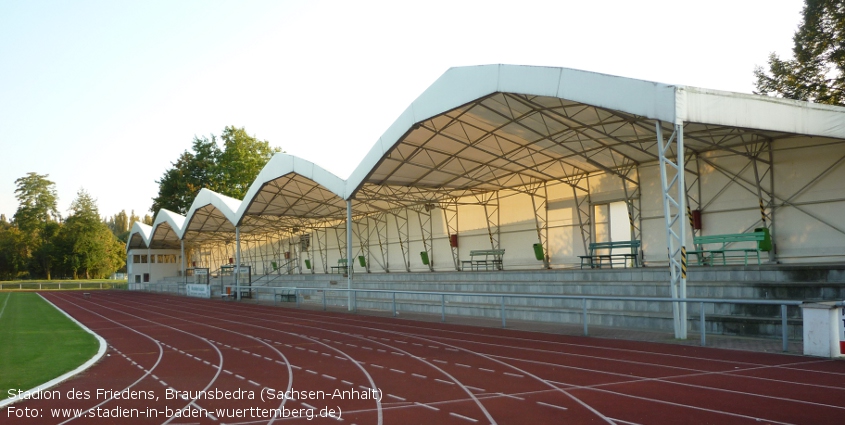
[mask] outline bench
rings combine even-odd
[[[85,292],[84,291],[83,296],[85,299],[89,299],[91,294],[89,292]]]
[[[285,289],[281,291],[274,294],[274,304],[278,302],[296,302],[297,298],[296,289]]]
[[[490,270],[490,266],[495,270],[503,270],[503,263],[502,258],[505,252],[505,249],[491,249],[487,250],[474,250],[470,251],[470,260],[462,260],[462,269],[465,271],[468,265],[471,270],[479,270],[483,266],[485,270]]]
[[[343,258],[342,258],[338,260],[337,266],[332,266],[333,273],[343,274],[347,274],[348,272],[348,263],[347,259]]]
[[[582,270],[586,265],[592,268],[600,268],[607,267],[612,268],[616,265],[620,265],[627,268],[629,263],[633,263],[633,267],[639,267],[639,257],[638,253],[641,245],[641,241],[637,240],[631,241],[620,241],[598,242],[590,243],[588,249],[588,255],[580,256]],[[616,250],[623,250],[628,251],[618,253],[614,252]]]
[[[749,255],[755,255],[757,260],[757,265],[761,264],[760,255],[760,251],[768,251],[771,246],[770,238],[767,232],[760,230],[750,233],[711,235],[694,237],[694,244],[697,249],[687,252],[688,257],[695,256],[697,265],[713,265],[721,256],[721,265],[727,265],[727,258],[737,258],[742,257],[744,265],[748,265],[748,259]],[[745,242],[754,242],[754,247],[727,248],[728,244],[742,243]],[[717,247],[706,249],[705,245],[717,245]]]

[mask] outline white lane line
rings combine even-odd
[[[303,402],[302,405],[309,409],[313,410],[317,410],[317,408],[308,404]]]
[[[495,370],[488,369],[484,368],[478,368],[479,370],[492,373],[495,373]]]
[[[261,386],[260,384],[254,381],[250,380],[248,380],[248,382],[256,386]]]
[[[351,382],[345,380],[341,380],[341,382],[347,385],[353,386],[355,385]]]
[[[235,374],[234,376],[239,379],[243,380],[246,379],[242,376],[238,374]]]
[[[485,390],[481,388],[471,386],[467,385],[465,385],[466,388],[479,392],[485,392]]]
[[[424,379],[427,379],[427,376],[415,373],[412,373],[412,376]]]
[[[273,359],[266,356],[262,357],[266,360],[271,361],[273,361]]]
[[[231,375],[232,373],[231,371],[227,370],[223,370],[223,372]]]
[[[312,370],[306,369],[306,372],[309,373],[316,375],[318,375],[318,372]]]
[[[467,368],[471,368],[471,366],[463,364],[457,363],[454,364],[457,366]]]
[[[432,359],[433,362],[444,364],[448,364],[448,362],[443,360],[436,359]]]
[[[372,363],[370,364],[372,367],[381,368],[379,369],[384,369],[384,366],[379,365],[377,364]]]
[[[406,399],[399,396],[398,396],[391,394],[388,393],[387,396],[401,401],[406,401]]]
[[[473,418],[472,418],[462,415],[452,412],[450,412],[450,415],[453,416],[469,421],[474,422],[478,422],[478,420]]]
[[[405,374],[406,372],[404,371],[391,368],[391,369],[388,370],[398,373]]]
[[[439,411],[440,409],[436,407],[421,403],[417,402],[414,402],[415,405],[421,406],[435,411]]]
[[[503,372],[504,376],[505,375],[522,378],[524,377],[524,375],[513,373],[507,372]]]
[[[433,379],[438,382],[439,382],[450,385],[456,385],[452,382],[448,381],[437,378]]]
[[[328,379],[333,380],[337,380],[337,378],[330,375],[324,374],[322,374],[322,376]]]
[[[539,405],[542,405],[546,406],[563,410],[568,410],[567,408],[560,406],[547,403],[539,401],[535,402]]]
[[[430,345],[427,347],[437,349],[441,348],[438,346]]]
[[[505,397],[516,399],[522,401],[526,400],[524,398],[513,395],[503,393],[499,392],[501,393],[496,393],[498,394]]]

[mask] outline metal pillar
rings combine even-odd
[[[425,204],[423,207],[415,208],[419,221],[421,232],[421,237],[424,250],[428,256],[429,260],[428,269],[432,272],[434,271],[434,267],[432,235],[432,216],[431,212],[434,208],[434,204]]]
[[[184,240],[180,240],[180,248],[181,270],[181,276],[185,277],[186,273],[186,262],[185,257]]]
[[[367,217],[362,217],[361,221],[357,222],[353,228],[355,231],[355,235],[358,237],[360,245],[358,250],[365,259],[365,272],[370,274],[370,261],[369,238],[369,233]],[[361,228],[361,227],[363,227],[363,232]]]
[[[670,283],[671,295],[673,299],[686,298],[686,252],[685,241],[686,235],[685,222],[683,216],[686,212],[686,188],[684,180],[684,159],[683,124],[675,124],[673,133],[664,144],[662,122],[656,121],[656,133],[658,142],[661,182],[670,272]],[[687,339],[687,308],[686,303],[673,302],[673,313],[675,337],[679,339]],[[674,152],[674,163],[671,156]]]
[[[240,267],[241,263],[240,258],[241,254],[240,237],[240,233],[239,226],[236,226],[235,230],[236,236],[236,262],[234,270],[235,275],[236,297],[237,300],[240,300],[240,279],[239,281],[240,273]]]
[[[450,240],[450,245],[454,267],[456,271],[460,271],[459,248],[456,243],[453,247],[451,241],[451,235],[458,235],[459,228],[458,227],[458,207],[457,198],[453,198],[439,202],[444,214],[445,223],[447,227],[447,233]]]
[[[324,227],[323,229],[317,228],[315,230],[315,235],[317,242],[318,248],[320,255],[323,269],[325,274],[328,274],[328,248],[327,243],[328,233],[328,229]],[[322,230],[323,234],[321,239],[320,231]]]
[[[408,222],[407,213],[407,209],[403,209],[405,217],[400,216],[401,212],[392,213],[396,221],[399,244],[403,255],[403,259],[406,271],[410,273],[409,245]]]
[[[545,182],[530,189],[531,196],[532,208],[534,213],[535,225],[539,242],[543,249],[544,256],[543,261],[543,269],[550,269],[550,259],[548,239],[548,219],[547,196],[547,188]],[[542,194],[538,193],[542,188]]]
[[[352,288],[353,271],[352,250],[352,204],[351,199],[347,199],[346,204],[346,242],[347,264],[347,290]],[[352,292],[348,290],[348,310],[353,312],[352,297]]]
[[[381,261],[380,263],[385,273],[389,273],[389,268],[387,250],[387,219],[386,214],[381,212],[370,218],[375,222],[373,227],[368,229],[375,231],[378,242],[379,248],[381,255]]]
[[[625,194],[626,202],[626,206],[628,214],[630,229],[630,237],[632,241],[637,240],[642,241],[641,199],[640,182],[638,168],[635,163],[632,167],[622,174],[626,178],[622,178],[622,182]],[[644,260],[644,252],[641,247],[639,252],[633,253],[638,256],[639,264],[642,265]],[[629,183],[634,186],[629,188]]]

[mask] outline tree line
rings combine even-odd
[[[18,278],[83,278],[90,279],[107,277],[125,266],[124,242],[118,240],[118,235],[127,236],[130,217],[126,216],[125,211],[112,217],[110,222],[101,218],[94,198],[81,188],[71,205],[68,217],[62,217],[57,210],[58,199],[54,183],[45,175],[31,172],[15,181],[16,187],[15,193],[19,206],[11,223],[0,219],[0,280],[10,280]],[[137,219],[133,212],[131,217]]]
[[[158,181],[159,191],[150,208],[151,215],[137,216],[134,211],[128,214],[124,210],[107,218],[101,218],[94,198],[83,189],[78,192],[65,218],[57,210],[58,198],[55,187],[49,176],[32,172],[16,180],[15,196],[20,204],[10,223],[0,216],[0,280],[27,278],[102,278],[124,269],[126,260],[125,249],[132,226],[136,222],[152,225],[154,215],[163,208],[185,215],[200,189],[205,188],[242,200],[251,184],[272,156],[282,150],[270,146],[268,142],[249,135],[244,128],[225,127],[219,139],[213,134],[208,137],[194,137],[191,150],[184,151]]]

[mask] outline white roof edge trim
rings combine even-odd
[[[845,107],[836,106],[757,95],[746,94],[691,87],[685,87],[687,107],[682,121],[772,131],[778,131],[803,135],[845,139]]]
[[[166,223],[174,230],[180,240],[182,239],[184,232],[184,226],[186,219],[186,217],[172,211],[162,208],[158,212],[154,221],[150,235],[150,242],[161,224]]]
[[[498,64],[450,68],[416,99],[383,134],[352,173],[347,181],[346,194],[352,198],[385,155],[414,124],[497,92],[556,97],[653,119],[676,122],[676,86],[586,71],[564,68]]]
[[[223,213],[227,220],[235,226],[237,222],[236,217],[236,213],[242,202],[235,199],[204,188],[196,196],[190,208],[183,225],[183,233],[180,238],[184,239],[185,234],[194,215],[197,210],[209,205],[213,206]]]
[[[237,219],[234,223],[241,224],[247,209],[263,186],[267,183],[290,173],[294,173],[311,180],[343,199],[347,199],[346,195],[347,181],[328,171],[322,167],[308,160],[284,153],[276,153],[264,167],[251,185],[236,214]]]
[[[130,251],[129,250],[133,235],[137,234],[141,236],[142,240],[148,248],[150,244],[150,237],[152,233],[152,227],[148,225],[144,224],[140,222],[135,222],[132,227],[128,236],[126,246],[126,252]]]

